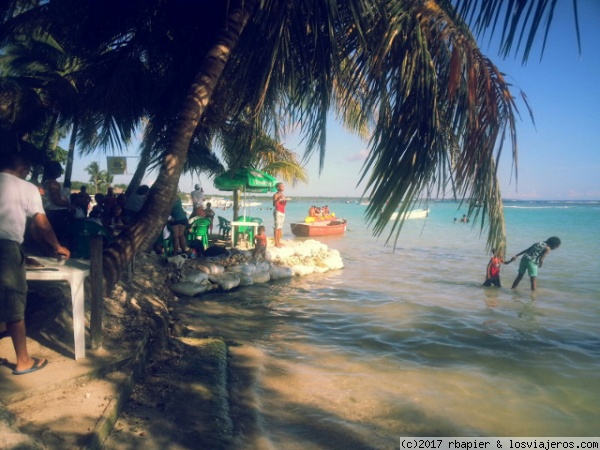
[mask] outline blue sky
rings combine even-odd
[[[508,77],[509,82],[526,94],[534,113],[535,127],[531,121],[523,103],[517,103],[522,116],[517,125],[518,135],[518,183],[515,179],[509,148],[505,148],[499,172],[503,197],[507,199],[570,200],[600,200],[600,27],[600,0],[579,0],[580,27],[583,53],[578,53],[571,1],[560,0],[543,57],[540,62],[541,40],[535,47],[526,66],[522,66],[520,58],[510,57],[504,60],[497,56],[497,48],[482,46],[483,50]],[[331,120],[327,138],[327,151],[323,173],[318,174],[318,154],[306,165],[310,179],[309,183],[285,187],[288,196],[342,196],[357,197],[362,195],[364,189],[356,186],[367,151],[367,143],[347,133]],[[183,174],[179,187],[184,191],[190,191],[195,183],[200,182],[208,194],[219,193],[208,179]],[[102,169],[106,169],[106,157],[102,156],[76,160],[73,179],[83,181],[89,178],[83,169],[92,160],[99,160]],[[304,150],[294,135],[285,140],[285,145],[301,154]],[[115,176],[114,183],[128,183],[132,176]],[[129,171],[133,173],[137,159],[128,159]],[[151,184],[153,174],[149,174],[145,181]],[[127,154],[134,155],[136,151],[130,150]]]

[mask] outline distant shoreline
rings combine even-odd
[[[368,198],[360,197],[317,196],[293,196],[293,201],[304,202],[312,202],[316,200],[320,201],[325,200],[332,202],[359,203],[367,203],[370,201]],[[502,202],[523,203],[566,203],[589,204],[600,203],[600,199],[587,200],[575,199],[562,200],[558,199],[522,199],[504,198]],[[438,198],[440,199],[423,199],[417,200],[417,203],[460,203],[461,199]],[[270,200],[271,196],[269,195],[245,194],[244,197],[247,201],[254,199],[264,202]],[[218,194],[206,194],[205,199],[210,197],[227,199],[233,196],[220,193]],[[465,199],[463,203],[468,204],[469,199]]]

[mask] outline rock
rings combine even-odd
[[[214,263],[208,262],[202,262],[196,265],[199,270],[204,272],[208,274],[209,275],[214,275],[223,273],[225,271],[225,267],[222,265]]]
[[[343,262],[339,251],[330,249],[324,244],[314,239],[304,241],[286,241],[284,247],[278,248],[273,246],[269,246],[269,257],[272,261],[264,260],[253,260],[251,251],[241,251],[236,249],[218,256],[201,258],[187,263],[184,275],[179,272],[179,278],[172,280],[177,282],[172,285],[173,291],[180,295],[194,296],[211,289],[209,282],[217,284],[222,290],[227,291],[239,286],[266,283],[272,280],[290,278],[294,276],[304,276],[314,273],[320,273],[343,268]]]
[[[243,264],[232,266],[227,268],[226,271],[229,272],[246,275],[247,276],[249,276],[256,272],[256,267],[254,264],[244,263]]]
[[[335,270],[340,269],[344,267],[343,261],[340,254],[338,250],[332,250],[327,258],[323,259],[322,262],[325,265],[331,270]]]
[[[254,284],[254,282],[252,276],[247,274],[241,273],[239,275],[240,279],[240,283],[239,286],[249,286],[253,284]]]
[[[272,265],[271,265],[269,273],[270,273],[270,278],[271,280],[275,280],[287,278],[291,278],[293,276],[293,272],[291,268],[290,267],[280,266],[274,264]]]
[[[188,281],[172,284],[170,289],[176,294],[181,296],[192,297],[205,292],[210,289],[210,283],[197,283]]]
[[[271,276],[269,270],[265,270],[267,271],[263,271],[257,272],[252,275],[252,279],[254,284],[260,284],[267,283],[271,280]]]
[[[270,263],[267,261],[258,261],[255,263],[256,271],[254,272],[268,272],[270,268]]]
[[[274,247],[269,247],[269,252],[272,260],[285,260],[289,258],[295,254],[294,248],[286,244],[286,246],[280,248]]]
[[[234,273],[229,272],[225,273],[211,275],[209,276],[209,280],[214,283],[218,284],[222,290],[227,291],[239,286],[240,284],[240,276]]]
[[[175,255],[170,257],[166,257],[168,267],[169,266],[171,266],[177,269],[181,269],[186,261],[188,259],[187,258],[181,255]]]
[[[209,274],[202,271],[194,271],[196,272],[191,272],[184,275],[182,281],[187,282],[197,283],[199,284],[208,282]]]
[[[315,265],[296,265],[291,267],[292,273],[296,276],[303,276],[308,275],[315,272]]]

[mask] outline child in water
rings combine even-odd
[[[531,290],[536,290],[536,280],[538,269],[542,267],[544,259],[550,251],[558,248],[561,244],[561,240],[557,237],[553,236],[546,240],[547,241],[538,242],[514,256],[513,259],[521,255],[525,255],[521,259],[517,278],[513,281],[512,289],[516,288],[522,279],[526,271],[529,273],[531,284]]]
[[[253,251],[253,258],[257,260],[260,255],[264,259],[266,259],[267,237],[265,233],[265,226],[260,225],[257,230],[257,234],[255,236],[254,241],[255,247]]]
[[[497,287],[501,287],[500,276],[500,267],[503,262],[506,265],[514,261],[516,257],[511,258],[509,261],[505,262],[499,252],[496,252],[496,249],[492,249],[492,256],[487,266],[486,277],[486,281],[482,284],[485,286],[489,286],[493,285]]]

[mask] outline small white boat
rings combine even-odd
[[[428,217],[429,212],[429,208],[419,208],[421,209],[416,209],[412,210],[407,214],[405,218],[408,219],[415,219],[424,218]],[[398,217],[399,212],[394,212],[390,218],[390,220],[396,220]]]
[[[206,203],[210,202],[212,208],[221,209],[227,209],[233,207],[233,200],[226,199],[221,197],[212,197],[208,198],[205,198],[204,201],[205,206],[207,204]]]
[[[250,201],[246,201],[242,200],[240,203],[240,207],[256,207],[262,205],[262,202]]]

